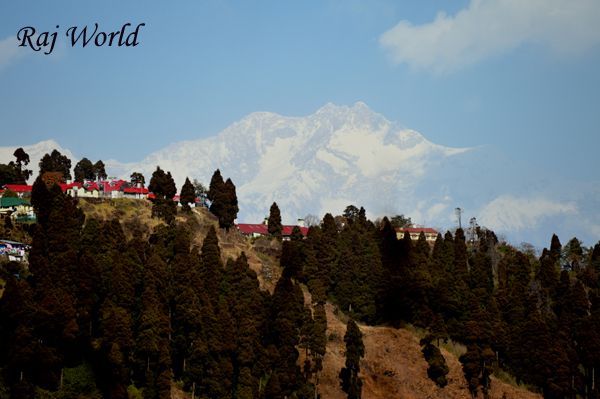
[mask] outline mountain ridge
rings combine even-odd
[[[344,202],[356,197],[356,187],[367,179],[382,179],[387,182],[399,181],[402,190],[414,184],[424,169],[431,168],[437,159],[457,155],[470,149],[444,147],[430,142],[415,130],[405,129],[370,110],[366,104],[358,102],[352,106],[339,106],[328,103],[312,114],[304,117],[290,117],[268,112],[254,112],[234,123],[213,137],[176,143],[151,154],[139,163],[109,166],[123,169],[122,175],[135,169],[149,175],[157,165],[172,172],[177,183],[181,184],[186,176],[197,176],[207,183],[213,170],[220,168],[224,176],[231,176],[238,188],[238,195],[247,208],[241,214],[242,218],[261,220],[271,202],[277,201],[286,220],[292,221],[309,213],[319,214],[328,211],[341,211],[333,208],[345,207]],[[309,201],[319,204],[316,208],[305,206]],[[368,199],[358,196],[369,210]],[[177,165],[177,160],[185,160],[183,167]]]
[[[591,183],[547,175],[524,161],[518,162],[488,146],[479,145],[463,148],[443,146],[430,141],[420,133],[390,121],[360,101],[350,106],[328,103],[308,116],[287,116],[265,111],[252,112],[211,137],[175,142],[146,156],[140,162],[122,162],[104,159],[109,175],[127,179],[133,171],[142,172],[148,181],[157,166],[172,173],[179,188],[187,176],[208,184],[214,170],[219,169],[236,184],[240,205],[239,222],[257,222],[264,219],[272,202],[278,202],[285,223],[295,223],[297,219],[312,214],[322,217],[325,212],[340,214],[348,204],[364,206],[371,218],[402,213],[411,216],[414,222],[445,230],[457,226],[454,208],[461,207],[464,211],[463,222],[475,216],[481,224],[502,233],[510,234],[510,241],[517,244],[526,241],[540,247],[547,245],[553,232],[566,240],[576,235],[589,245],[600,239],[599,193]],[[30,168],[35,170],[40,157],[55,148],[71,158],[74,166],[79,159],[52,139],[24,147],[31,157]],[[0,162],[9,162],[16,147],[2,147],[0,151]]]

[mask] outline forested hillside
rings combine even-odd
[[[394,329],[412,325],[420,330],[422,357],[428,363],[427,374],[438,388],[412,394],[454,397],[457,382],[455,360],[444,347],[444,341],[464,347],[460,355],[464,389],[474,397],[491,395],[497,383],[493,374],[509,375],[549,398],[598,397],[597,372],[600,360],[600,243],[586,252],[575,238],[563,247],[555,235],[539,257],[499,242],[493,232],[480,228],[469,242],[461,229],[439,236],[431,246],[423,234],[414,242],[407,233],[400,241],[387,217],[376,223],[367,220],[364,209],[349,206],[343,215],[326,214],[319,226],[311,226],[305,239],[297,228],[289,241],[282,241],[274,228],[271,254],[251,253],[253,268],[242,250],[251,246],[231,228],[238,207],[233,181],[215,177],[209,192],[212,216],[200,217],[197,211],[174,205],[170,174],[158,169],[151,183],[157,196],[151,208],[120,200],[79,202],[61,191],[59,186],[38,176],[30,197],[38,222],[28,229],[32,244],[28,265],[12,263],[1,265],[5,288],[0,299],[0,397],[27,398],[170,398],[173,385],[195,398],[313,398],[341,390],[349,398],[360,398],[363,390],[373,396],[379,383],[391,392],[405,392],[396,385],[402,362],[393,358],[405,353],[394,348]],[[389,368],[372,369],[386,358],[377,343],[376,335],[389,346]],[[260,264],[275,259],[280,265],[265,275]]]

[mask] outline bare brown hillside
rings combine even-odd
[[[383,399],[400,398],[404,399],[453,398],[470,399],[460,364],[456,356],[442,348],[442,352],[450,369],[448,377],[449,384],[443,390],[427,377],[427,364],[422,355],[418,337],[412,331],[380,326],[375,327],[360,325],[365,347],[365,357],[361,365],[361,373],[363,377],[363,399]],[[326,307],[328,326],[328,341],[320,390],[324,399],[343,399],[347,396],[340,390],[338,374],[345,361],[343,337],[345,333],[345,323],[334,312],[334,306],[328,302]],[[493,378],[491,394],[491,398],[525,398],[538,399],[542,396],[517,388]]]

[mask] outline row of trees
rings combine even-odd
[[[233,226],[239,210],[235,186],[229,177],[225,182],[218,168],[214,173],[211,179],[208,192],[207,197],[210,202],[210,211],[218,218],[220,227],[228,230]]]
[[[78,182],[83,182],[87,180],[104,180],[108,177],[105,170],[105,166],[102,160],[99,160],[95,163],[93,163],[85,157],[77,163],[74,168],[74,180]]]

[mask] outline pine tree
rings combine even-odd
[[[289,277],[283,276],[277,282],[271,301],[267,340],[267,348],[271,345],[276,349],[276,355],[272,354],[272,375],[276,374],[279,387],[284,396],[289,396],[304,383],[304,378],[297,363],[299,355],[297,348],[300,343],[300,333],[305,321],[305,312],[303,295],[299,285],[294,283]]]
[[[176,379],[181,378],[184,382],[187,389],[191,390],[194,385],[199,383],[201,375],[191,363],[194,348],[205,345],[205,338],[202,318],[204,313],[212,313],[212,309],[208,310],[210,303],[203,286],[203,282],[200,276],[201,266],[201,259],[194,251],[190,253],[189,251],[176,254],[171,264],[173,273],[173,298],[171,302],[173,335],[172,340],[172,350],[173,370]]]
[[[223,268],[216,230],[211,226],[203,243],[201,252],[202,264],[200,273],[205,291],[215,309],[218,303],[219,291],[223,272]]]
[[[67,157],[63,155],[55,149],[49,154],[45,154],[41,159],[39,163],[39,169],[40,167],[39,175],[42,175],[47,172],[61,172],[63,179],[71,179],[71,160]]]
[[[266,319],[265,306],[258,284],[256,273],[249,268],[246,256],[243,252],[237,260],[228,262],[226,270],[226,283],[227,287],[226,294],[230,312],[233,320],[236,339],[233,355],[234,373],[234,384],[233,388],[238,397],[244,397],[253,398],[258,391],[260,378],[264,375],[266,371],[261,363],[262,347],[260,332],[263,328]]]
[[[190,203],[195,203],[195,191],[194,187],[187,176],[185,182],[182,187],[180,195],[180,202],[182,206],[184,211],[189,212],[191,211]]]
[[[109,385],[109,396],[116,398],[127,398],[126,388],[129,383],[129,376],[130,372],[129,365],[130,358],[134,343],[133,338],[133,322],[128,311],[120,307],[115,305],[110,301],[105,301],[101,309],[100,330],[100,337],[102,344],[102,352],[106,360]]]
[[[14,170],[15,170],[15,175],[14,184],[26,184],[26,182],[32,174],[33,172],[28,169],[23,168],[28,165],[30,161],[29,155],[21,148],[16,149],[13,155],[16,159]],[[9,165],[13,163],[11,162]]]
[[[99,160],[94,164],[93,169],[95,179],[100,180],[106,180],[108,176],[105,170],[105,165],[102,160]]]
[[[346,350],[346,356],[345,367],[342,368],[339,375],[341,382],[341,388],[347,395],[348,399],[360,399],[362,394],[362,380],[359,376],[360,370],[360,359],[364,357],[365,349],[362,339],[362,334],[354,321],[350,319],[347,324],[344,339]]]
[[[220,219],[220,226],[228,231],[233,225],[239,211],[236,190],[235,186],[230,178],[228,178],[225,183],[224,187],[225,209],[224,213]]]
[[[550,250],[550,254],[553,258],[556,263],[560,260],[561,254],[562,246],[558,237],[556,234],[553,234],[551,241]]]
[[[554,299],[556,294],[556,290],[559,280],[559,275],[556,254],[556,248],[553,252],[544,248],[544,249],[540,258],[540,268],[537,276],[548,297]]]
[[[338,261],[339,251],[337,246],[338,236],[338,230],[334,219],[332,215],[328,213],[323,218],[322,228],[319,230],[313,229],[312,234],[309,234],[308,243],[315,251],[316,259],[319,265],[319,276],[322,286],[327,293],[332,289],[332,277],[334,268]]]
[[[173,200],[173,198],[177,192],[175,184],[170,172],[165,173],[159,166],[153,174],[148,188],[155,196],[155,198],[153,202],[152,211],[153,216],[161,218],[168,223],[172,223],[174,221],[176,210],[176,205]]]
[[[223,191],[224,181],[222,177],[219,168],[213,174],[210,182],[209,189],[207,195],[208,201],[209,199],[212,203],[218,195]]]
[[[0,164],[0,187],[2,187],[6,184],[13,184],[17,183],[19,179],[16,170],[13,165],[9,164]]]
[[[75,165],[74,170],[74,180],[81,183],[87,180],[95,180],[95,175],[94,166],[90,160],[84,157]]]
[[[416,325],[426,326],[430,323],[433,315],[429,305],[428,294],[431,291],[432,285],[431,277],[429,273],[428,261],[430,248],[426,241],[425,234],[421,232],[416,244],[410,253],[409,260],[409,266],[405,288],[409,303],[411,316],[409,317]]]
[[[430,379],[435,382],[438,386],[442,388],[446,386],[448,382],[446,376],[448,374],[449,370],[445,360],[438,347],[432,344],[427,337],[421,340],[422,352],[426,361],[428,362],[429,366],[427,370],[427,373]]]
[[[312,334],[311,334],[309,347],[312,359],[312,372],[314,375],[314,382],[315,390],[318,390],[319,380],[319,374],[323,369],[323,361],[326,351],[327,335],[326,337],[327,325],[327,321],[324,303],[318,303],[314,305],[314,310],[312,328]]]
[[[382,292],[382,273],[381,258],[376,240],[375,232],[369,227],[361,225],[358,218],[355,222],[345,227],[340,236],[339,247],[339,257],[332,273],[333,293],[338,303],[342,309],[350,311],[359,319],[369,322],[374,322],[378,313],[377,304]]]
[[[156,284],[158,280],[151,268],[147,268],[145,273],[143,294],[135,341],[135,355],[139,376],[149,393],[154,392],[150,397],[162,398],[171,396],[160,393],[165,390],[163,386],[164,371],[171,369],[170,354],[165,349],[169,348],[170,324],[166,304],[161,299],[157,291]],[[170,385],[170,379],[166,382]]]
[[[224,228],[228,231],[233,225],[239,211],[235,185],[233,183],[229,178],[224,182],[219,170],[217,169],[212,176],[209,191],[207,197],[211,202],[209,210],[218,218],[220,227]]]
[[[144,175],[138,172],[133,172],[130,176],[130,183],[135,186],[139,185],[138,184],[142,187],[144,187],[145,183],[145,180]]]
[[[281,216],[279,208],[274,201],[270,208],[269,216],[268,221],[268,231],[271,236],[276,238],[280,240],[282,236],[282,229]]]
[[[282,275],[299,280],[304,280],[303,269],[304,262],[306,258],[305,257],[304,243],[300,241],[285,241],[282,245],[280,264],[283,269]]]

